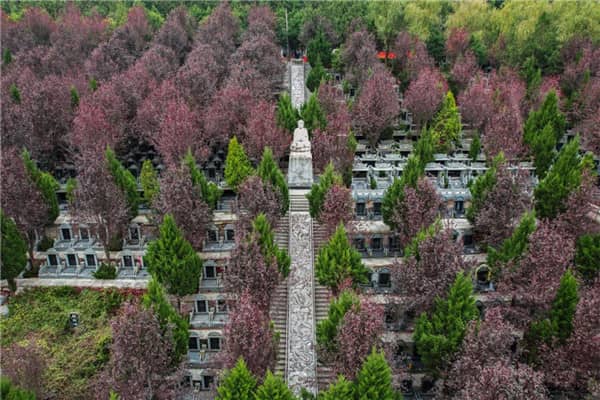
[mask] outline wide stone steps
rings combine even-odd
[[[269,314],[274,326],[275,331],[279,332],[279,341],[277,347],[277,354],[276,359],[275,372],[284,375],[286,366],[287,336],[287,307],[288,303],[287,296],[287,280],[285,280],[276,287],[271,299],[270,310]]]
[[[315,287],[315,317],[318,322],[326,318],[328,313],[330,303],[332,298],[332,294],[328,287],[322,285],[316,284]]]
[[[279,248],[287,251],[289,242],[289,217],[287,213],[286,215],[282,216],[276,224],[274,231],[274,236],[275,242]]]
[[[317,368],[317,380],[318,390],[321,391],[327,390],[330,384],[334,382],[336,378],[335,374],[332,368],[323,364],[318,363]]]
[[[317,222],[313,221],[313,247],[315,251],[315,262],[320,249],[328,242],[328,236],[326,230],[326,228]]]
[[[301,190],[296,191],[292,190],[290,193],[290,212],[309,212],[309,205],[307,197],[306,199],[306,194],[309,191]]]

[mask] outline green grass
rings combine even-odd
[[[87,290],[80,291],[69,287],[59,288],[44,288],[28,290],[11,299],[9,306],[10,317],[0,320],[0,346],[5,347],[12,343],[33,339],[43,351],[47,358],[47,368],[44,375],[45,389],[58,398],[80,399],[89,397],[89,382],[108,360],[111,337],[110,319],[117,310],[125,296],[114,290],[101,291]],[[69,312],[79,312],[79,327],[72,329],[68,325]]]

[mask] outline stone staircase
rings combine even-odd
[[[307,197],[306,199],[307,190],[299,190],[292,189],[290,192],[290,212],[309,212],[309,205]]]
[[[315,289],[315,317],[317,323],[326,318],[328,313],[330,303],[332,296],[332,294],[328,287],[322,285],[316,284]],[[319,391],[326,390],[328,387],[336,378],[332,368],[318,361],[317,368],[317,383]]]
[[[328,239],[325,227],[321,225],[317,222],[313,220],[313,246],[315,253],[315,262],[318,255],[319,250],[327,243]]]
[[[283,376],[285,376],[286,368],[287,346],[287,310],[288,306],[287,283],[287,278],[277,286],[272,296],[271,301],[269,314],[275,329],[280,334],[277,350],[277,356],[276,360],[275,373],[279,373]]]
[[[275,242],[279,248],[287,251],[289,243],[289,216],[287,213],[279,219],[275,226],[274,229]]]

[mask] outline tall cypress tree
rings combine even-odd
[[[48,223],[53,224],[59,214],[59,207],[56,192],[59,188],[59,184],[56,180],[50,173],[44,172],[39,169],[31,158],[29,153],[25,148],[22,153],[22,160],[30,178],[39,190],[49,208]]]
[[[283,128],[292,133],[297,126],[297,122],[300,118],[297,110],[293,107],[290,96],[287,92],[284,92],[279,98],[277,106],[276,117],[277,126]]]
[[[130,210],[130,215],[132,218],[138,215],[138,207],[140,199],[136,179],[129,170],[125,169],[116,156],[113,150],[107,145],[105,156],[109,170],[116,184],[124,193],[126,197],[127,204]]]
[[[316,92],[309,97],[309,99],[302,107],[300,113],[301,116],[304,121],[306,129],[308,130],[311,136],[315,128],[325,129],[327,124],[326,118],[325,114],[318,101]]]
[[[472,140],[469,150],[469,156],[472,161],[476,161],[480,153],[481,149],[481,142],[478,134],[476,134]]]
[[[492,164],[485,173],[469,183],[469,187],[472,199],[471,201],[471,205],[466,211],[466,217],[472,224],[477,214],[486,201],[488,193],[492,190],[496,183],[497,179],[496,175],[497,171],[497,167],[505,161],[503,153],[501,153],[496,156],[492,162]]]
[[[263,255],[267,259],[275,259],[277,262],[279,272],[286,278],[289,272],[291,260],[287,252],[281,249],[276,245],[272,229],[265,215],[261,213],[257,216],[253,222],[253,229],[258,235],[259,242]]]
[[[274,375],[268,370],[265,379],[262,385],[257,388],[254,400],[295,400],[296,398],[286,384],[282,377],[278,375]]]
[[[458,349],[464,337],[468,322],[478,317],[478,311],[475,302],[471,280],[461,272],[457,276],[449,291],[447,299],[443,300],[437,299],[433,312],[429,316],[423,312],[417,321],[413,337],[418,351],[422,358],[423,363],[436,375],[447,365],[450,358]]]
[[[566,117],[560,112],[557,95],[555,91],[551,89],[548,93],[539,109],[530,112],[524,127],[524,136],[525,142],[529,144],[533,143],[533,139],[548,125],[550,125],[556,141],[557,142],[561,139],[565,132],[566,124]]]
[[[501,266],[518,259],[527,250],[529,236],[535,231],[536,226],[535,215],[532,211],[523,215],[518,226],[515,229],[512,235],[504,241],[499,249],[495,249],[491,247],[488,248],[487,262],[492,269],[494,275],[497,275]]]
[[[336,381],[329,386],[327,390],[319,393],[319,400],[333,400],[354,399],[354,386],[353,382],[349,381],[341,374]]]
[[[233,137],[230,141],[228,147],[228,151],[225,163],[225,169],[224,173],[226,182],[233,190],[237,190],[238,186],[249,176],[253,175],[254,171],[242,145],[238,142],[236,137]]]
[[[330,352],[335,352],[336,348],[336,344],[334,340],[337,334],[339,325],[340,325],[345,315],[352,307],[360,304],[359,299],[353,291],[349,290],[344,290],[338,297],[331,300],[327,318],[318,323],[316,329],[316,336],[318,345]]]
[[[328,191],[334,184],[342,185],[343,181],[341,176],[335,172],[334,168],[332,163],[329,163],[320,177],[318,183],[313,184],[310,191],[307,195],[311,217],[316,218],[319,216]]]
[[[583,235],[577,239],[575,262],[577,269],[586,281],[591,282],[597,277],[600,270],[600,234],[593,235]]]
[[[373,349],[371,354],[365,360],[357,376],[356,383],[356,400],[371,400],[375,399],[382,400],[396,400],[397,396],[392,386],[392,378],[391,369],[387,363],[384,352]]]
[[[15,291],[16,287],[14,279],[23,271],[27,263],[27,257],[28,247],[26,242],[23,238],[13,220],[9,218],[0,210],[1,240],[1,250],[0,254],[1,258],[1,262],[0,275],[1,279],[6,279],[11,290]]]
[[[321,28],[319,30],[312,40],[308,43],[307,48],[307,55],[308,59],[311,64],[317,60],[321,61],[323,66],[327,68],[331,67],[331,60],[332,48],[331,44],[326,38]]]
[[[553,302],[550,314],[550,318],[555,336],[562,342],[569,338],[573,330],[573,320],[579,299],[578,292],[578,284],[576,279],[569,269],[563,275],[555,298]]]
[[[188,348],[189,331],[188,323],[172,306],[168,300],[162,285],[154,278],[148,283],[147,291],[143,297],[143,303],[146,308],[152,308],[159,322],[164,335],[172,335],[171,339],[173,344],[172,364],[176,365],[187,352]]]
[[[215,400],[255,400],[254,396],[257,385],[256,379],[254,377],[248,369],[246,364],[242,358],[240,358],[231,370],[227,371],[218,388]]]
[[[172,215],[167,214],[164,218],[159,230],[159,238],[149,244],[145,259],[148,266],[148,270],[153,277],[166,288],[167,292],[177,297],[178,301],[178,308],[180,308],[180,303],[181,297],[192,294],[197,292],[202,271],[202,261],[189,242],[184,237],[181,231],[177,226]]]
[[[456,142],[458,143],[461,130],[460,114],[456,105],[455,98],[451,91],[448,91],[445,97],[440,110],[436,116],[432,127],[434,143],[438,152],[446,152],[450,150]]]
[[[201,192],[203,200],[212,208],[216,208],[218,201],[222,194],[222,190],[214,183],[207,180],[204,174],[197,166],[196,161],[190,149],[189,149],[181,162],[189,169],[192,179],[193,185],[199,188]]]
[[[540,218],[554,218],[558,214],[566,210],[566,201],[570,193],[581,185],[582,171],[585,166],[584,160],[579,155],[579,137],[577,137],[565,145],[559,153],[554,163],[544,178],[534,190],[536,215]]]
[[[341,223],[326,245],[320,250],[315,267],[316,276],[320,284],[327,285],[335,290],[346,278],[352,278],[355,283],[366,283],[368,271],[362,262],[360,254],[349,242],[344,226]]]
[[[160,185],[158,179],[157,174],[153,166],[151,161],[148,159],[143,162],[143,163],[140,175],[140,182],[143,192],[143,197],[145,202],[147,206],[151,206],[154,200],[159,193],[160,189]]]
[[[398,204],[404,200],[404,186],[415,188],[420,177],[424,174],[426,162],[423,162],[418,155],[412,154],[408,159],[403,171],[400,179],[396,178],[385,193],[382,202],[382,214],[384,222],[393,229],[395,224],[392,218],[395,210]],[[422,145],[417,144],[417,151],[422,154],[428,156],[429,152],[427,143],[430,139],[425,138]]]
[[[262,158],[257,170],[258,176],[265,182],[269,182],[273,187],[278,189],[281,195],[282,203],[282,212],[285,214],[289,208],[289,192],[287,182],[285,176],[279,168],[273,157],[273,153],[269,147],[266,147],[263,152]]]
[[[307,77],[306,85],[311,92],[315,92],[319,88],[321,81],[328,80],[328,74],[324,68],[320,58],[317,58],[313,63],[310,71]]]
[[[543,179],[546,175],[556,155],[556,145],[557,143],[554,131],[551,123],[549,123],[537,134],[532,136],[531,141],[529,144],[534,157],[534,165],[536,170],[536,174],[539,179]]]

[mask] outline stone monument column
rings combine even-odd
[[[291,149],[288,168],[288,186],[291,188],[310,188],[313,183],[312,156],[311,149],[311,144],[308,136],[308,132],[304,125],[304,121],[299,119],[298,125],[293,134],[293,141],[291,145]]]

